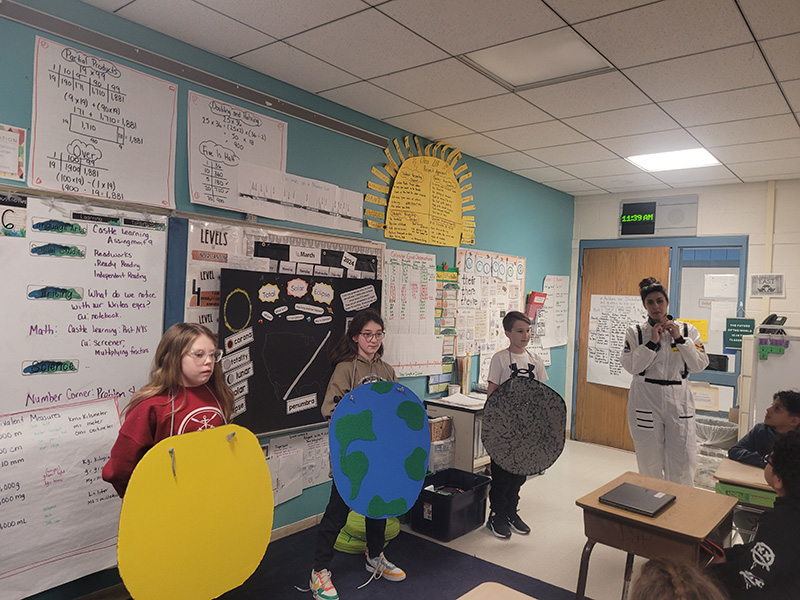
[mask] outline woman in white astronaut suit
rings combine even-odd
[[[624,369],[633,375],[627,408],[629,428],[634,442],[639,472],[646,475],[692,486],[696,464],[696,429],[694,400],[686,378],[689,372],[699,372],[706,368],[709,362],[698,331],[693,325],[675,320],[668,313],[668,296],[663,286],[655,278],[646,278],[639,283],[641,297],[648,314],[647,322],[627,328],[624,350],[619,358]]]

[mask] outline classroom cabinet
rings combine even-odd
[[[481,426],[483,414],[483,405],[472,407],[458,406],[448,403],[443,399],[425,401],[429,417],[447,416],[451,419],[454,435],[454,467],[461,470],[471,472],[479,471],[489,464],[490,459],[481,442]]]

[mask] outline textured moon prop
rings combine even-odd
[[[271,534],[274,504],[269,470],[257,439],[250,431],[235,425],[220,427],[176,436],[163,440],[147,452],[134,471],[122,504],[118,544],[119,570],[127,590],[137,600],[213,599],[242,584],[256,569],[264,556]]]
[[[334,481],[341,496],[353,511],[371,518],[384,518],[397,516],[408,511],[420,493],[426,473],[430,446],[430,433],[425,409],[418,397],[404,386],[390,382],[377,382],[360,386],[345,395],[336,407],[329,428],[330,455]]]
[[[521,475],[530,475],[542,472],[553,464],[564,450],[566,425],[566,404],[558,393],[537,380],[521,377],[513,377],[501,385],[486,401],[482,426],[482,441],[492,460],[511,473]]]

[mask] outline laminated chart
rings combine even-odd
[[[238,168],[243,161],[284,172],[286,164],[287,136],[288,123],[276,120],[235,105],[190,91],[188,95],[188,147],[190,199],[194,203],[247,212],[247,208],[241,207],[238,191]]]
[[[474,245],[475,218],[467,213],[475,209],[472,195],[464,196],[473,186],[468,180],[472,177],[466,164],[456,165],[462,156],[458,149],[441,143],[431,144],[422,149],[417,137],[413,137],[414,145],[407,136],[402,149],[399,141],[395,138],[394,145],[397,161],[388,147],[384,152],[388,161],[381,170],[376,167],[372,167],[372,174],[382,182],[368,181],[368,188],[374,192],[366,195],[364,199],[377,207],[364,209],[368,227],[384,229],[387,238],[433,245],[457,247],[462,244]]]
[[[30,182],[31,187],[62,193],[173,208],[177,85],[85,52],[41,37],[37,37],[34,76]]]

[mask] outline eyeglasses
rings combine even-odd
[[[382,332],[369,333],[371,332],[361,332],[360,334],[365,340],[370,341],[374,339],[381,341],[384,337],[385,333],[381,331]]]
[[[201,350],[195,351],[194,350],[187,352],[187,355],[192,357],[196,363],[201,363],[205,362],[206,357],[210,358],[212,363],[220,361],[223,355],[223,351],[221,349],[217,349],[206,352]]]
[[[771,453],[765,457],[765,461],[768,465],[773,466]]]

